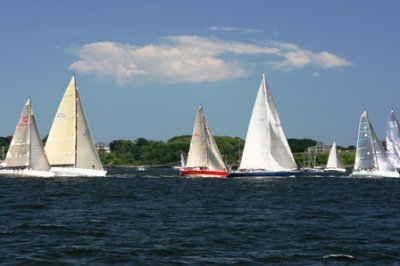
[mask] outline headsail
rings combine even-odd
[[[45,171],[49,171],[50,170],[50,166],[43,145],[37,126],[35,118],[32,111],[31,120],[31,146],[30,165],[33,170]]]
[[[388,122],[386,136],[386,151],[388,158],[388,160],[392,163],[395,168],[400,169],[400,126],[399,122],[396,117],[395,112],[391,110]]]
[[[269,88],[265,80],[265,76],[263,75],[254,106],[247,133],[246,140],[239,169],[245,170],[248,169],[260,169],[268,171],[284,171],[296,169],[296,164],[291,151],[284,132]]]

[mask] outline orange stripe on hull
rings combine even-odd
[[[188,169],[186,170],[182,170],[180,173],[181,176],[194,177],[226,177],[228,173],[226,171],[222,171],[204,170]]]

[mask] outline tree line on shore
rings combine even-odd
[[[110,143],[110,153],[100,153],[100,157],[104,165],[137,165],[158,166],[179,165],[181,152],[186,156],[189,150],[191,135],[175,136],[167,141],[156,141],[143,138],[139,138],[134,141],[128,140],[115,140]],[[227,165],[237,165],[239,164],[245,141],[239,137],[221,136],[214,136],[216,142],[221,154]],[[288,139],[289,145],[293,153],[297,164],[302,167],[307,165],[308,154],[304,152],[308,149],[306,148],[316,145],[317,141],[310,139]],[[340,146],[337,148],[345,152],[341,153],[345,165],[350,166],[354,163],[354,158],[355,146],[350,146],[346,148]],[[314,158],[317,165],[322,165],[326,164],[329,151],[324,153],[320,153]]]
[[[153,166],[171,166],[180,164],[180,157],[182,152],[186,156],[189,150],[191,135],[183,135],[174,137],[166,141],[159,141],[151,140],[141,137],[133,141],[120,139],[114,140],[109,144],[110,153],[99,151],[100,158],[104,166],[136,166],[140,165]],[[221,154],[228,165],[238,165],[240,161],[240,157],[244,146],[244,140],[238,137],[222,136],[214,136],[216,142]],[[289,145],[292,151],[297,164],[302,167],[307,166],[309,154],[306,153],[307,148],[316,145],[317,141],[310,139],[293,139],[288,139]],[[350,146],[346,148],[338,146],[338,149],[344,151],[340,154],[346,166],[351,166],[354,162],[354,158],[355,146]],[[3,159],[7,152],[12,136],[0,137],[0,145]],[[315,157],[316,165],[322,165],[326,164],[329,151],[323,153],[319,153]],[[42,141],[45,143],[46,138]]]

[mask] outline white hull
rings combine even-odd
[[[0,169],[0,175],[12,176],[17,177],[54,177],[55,175],[55,173],[51,171],[41,171],[29,169]]]
[[[398,172],[394,172],[382,171],[377,170],[375,171],[362,170],[360,171],[352,171],[351,177],[371,178],[399,178],[400,176]]]
[[[52,167],[51,169],[55,174],[57,176],[71,177],[84,176],[97,177],[101,177],[106,175],[107,171],[80,168],[66,167]]]

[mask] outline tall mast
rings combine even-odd
[[[31,167],[32,163],[31,161],[32,159],[32,152],[31,154],[32,146],[32,136],[31,131],[32,133],[31,126],[32,121],[31,120],[32,116],[31,111],[32,110],[31,105],[31,99],[32,98],[28,97],[29,101],[29,112],[28,117],[29,133],[29,162],[29,166],[27,167]]]
[[[265,97],[266,109],[266,116],[267,124],[269,120],[268,116],[271,115],[268,113],[270,113],[268,109],[269,104],[268,99],[268,94],[266,82],[265,78],[265,74],[262,74],[262,84],[264,92]],[[270,128],[268,123],[267,128],[267,133],[266,131],[268,144],[267,147],[267,156],[268,166],[272,165],[271,164],[270,162],[271,156],[271,143]]]
[[[77,142],[78,132],[77,134],[78,129],[78,125],[77,108],[77,103],[78,99],[77,94],[76,80],[75,73],[73,73],[74,83],[74,88],[75,96],[74,94],[75,100],[75,108],[74,112],[75,116],[75,140],[74,157],[74,167],[76,167],[77,161]]]

